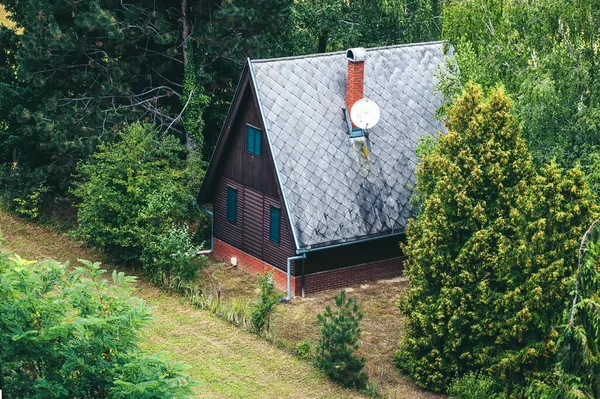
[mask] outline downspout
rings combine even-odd
[[[281,298],[281,302],[286,302],[291,300],[291,262],[297,260],[301,260],[306,258],[306,254],[303,254],[299,256],[288,257],[287,260],[287,297],[285,298]]]
[[[214,217],[213,212],[212,212],[207,209],[203,207],[199,208],[205,213],[209,215],[211,219],[211,240],[210,249],[208,250],[204,250],[198,251],[196,255],[205,255],[212,254],[214,251]]]

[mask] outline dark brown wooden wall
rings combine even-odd
[[[212,190],[214,207],[215,237],[283,270],[287,269],[287,258],[296,255],[291,234],[290,226],[279,193],[273,162],[268,143],[257,107],[248,85],[237,110],[234,120],[219,163],[215,186]],[[246,151],[246,137],[248,124],[262,130],[261,157],[256,156]],[[280,241],[278,245],[269,239],[270,205],[281,208]],[[236,224],[227,221],[227,185],[238,190],[238,210]]]
[[[261,125],[261,118],[249,89],[243,95],[242,101],[237,111],[237,115],[232,127],[232,131],[228,141],[225,145],[221,166],[223,175],[243,185],[264,193],[273,198],[279,198],[278,190],[268,142]],[[263,130],[261,146],[262,150],[262,156],[256,156],[246,151],[246,138],[247,125],[250,125]]]
[[[402,252],[399,247],[399,242],[405,238],[399,235],[375,240],[328,249],[321,250],[308,253],[305,262],[305,274],[314,273],[349,266],[380,261],[386,259],[402,256]]]

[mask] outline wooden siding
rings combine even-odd
[[[225,145],[224,153],[227,154],[222,165],[223,175],[245,186],[264,193],[273,198],[278,198],[278,190],[266,133],[261,127],[260,113],[256,111],[256,106],[252,98],[250,90],[247,90],[240,105],[238,115],[233,124],[230,138]],[[248,125],[261,129],[261,156],[257,156],[247,151],[247,129]]]
[[[258,108],[249,85],[246,85],[240,94],[242,98],[237,107],[230,112],[236,112],[231,123],[231,131],[223,133],[223,148],[218,151],[223,155],[213,161],[219,164],[212,166],[215,171],[214,180],[206,198],[214,201],[214,237],[240,249],[284,271],[287,269],[287,258],[295,255],[295,249],[287,216],[280,194],[272,157]],[[261,129],[261,157],[254,155],[246,151],[246,137],[248,124]],[[270,205],[281,208],[280,243],[274,243],[269,239]],[[227,186],[238,190],[238,204],[237,223],[232,223],[227,220]]]
[[[387,259],[400,257],[403,255],[399,245],[400,241],[405,238],[400,235],[392,237],[383,238],[356,244],[321,250],[308,253],[305,262],[305,274],[320,272],[350,266],[381,261]]]
[[[214,204],[214,233],[216,237],[228,243],[242,249],[243,241],[242,233],[243,229],[243,222],[244,190],[243,186],[229,179],[220,179],[217,187]],[[232,187],[238,191],[238,196],[237,219],[236,223],[232,223],[227,220],[227,187]]]
[[[263,220],[264,194],[244,186],[243,232],[243,244],[242,249],[249,254],[261,259],[263,254]]]
[[[265,196],[264,199],[263,222],[263,258],[266,262],[279,267],[278,265],[283,265],[284,269],[287,269],[287,258],[296,255],[291,244],[291,239],[289,235],[289,231],[285,214],[279,200]],[[269,236],[270,222],[270,206],[273,206],[282,209],[280,221],[280,242],[276,243],[270,240]],[[293,270],[293,274],[297,275],[296,270]]]

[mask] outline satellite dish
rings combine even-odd
[[[362,129],[366,129],[371,128],[376,125],[380,118],[380,108],[374,101],[367,98],[362,98],[353,105],[350,112],[351,121],[358,127]]]

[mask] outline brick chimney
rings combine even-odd
[[[366,50],[363,48],[354,48],[347,50],[346,55],[348,62],[347,84],[346,99],[346,110],[350,116],[351,109],[355,102],[364,97],[364,63],[366,56]],[[351,122],[353,128],[357,128],[355,124]]]

